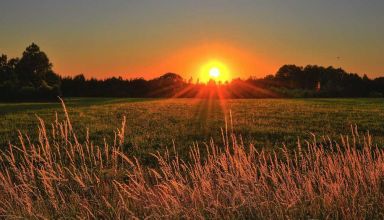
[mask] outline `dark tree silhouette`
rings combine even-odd
[[[251,78],[246,80],[235,79],[230,82],[216,82],[212,80],[207,83],[201,83],[198,78],[194,85],[192,77],[187,81],[175,73],[167,73],[159,77],[149,80],[141,78],[127,79],[120,77],[113,77],[101,80],[93,78],[88,79],[82,74],[72,77],[60,77],[54,73],[48,57],[36,44],[32,43],[23,53],[22,57],[9,59],[6,55],[0,55],[0,100],[6,101],[25,100],[52,100],[61,94],[66,97],[147,97],[158,98],[162,97],[209,98],[262,98],[285,97],[383,97],[384,91],[384,76],[371,80],[366,75],[362,77],[354,73],[349,73],[340,68],[328,67],[313,65],[308,65],[304,67],[293,65],[283,65],[274,75],[270,74],[261,79]]]
[[[21,59],[13,59],[7,60],[6,56],[2,54],[0,61],[0,85],[1,99],[4,100],[46,100],[55,99],[60,94],[60,77],[52,71],[52,66],[46,54],[40,50],[40,48],[35,44],[33,43],[26,48]]]

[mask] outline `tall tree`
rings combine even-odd
[[[21,59],[17,64],[15,70],[20,82],[21,86],[21,90],[22,96],[36,96],[36,98],[52,98],[60,94],[60,78],[57,74],[53,72],[51,64],[48,57],[36,44],[32,43],[31,45],[26,48]]]

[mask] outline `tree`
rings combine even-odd
[[[38,87],[41,84],[45,74],[49,71],[51,71],[52,65],[49,61],[48,57],[44,52],[40,51],[40,48],[35,44],[33,43],[29,46],[28,46],[24,52],[22,57],[16,67],[16,71],[19,77],[22,84],[24,85],[28,85],[32,84],[34,87]]]
[[[51,99],[56,97],[56,96],[60,95],[60,78],[57,74],[52,71],[52,65],[49,60],[48,56],[43,52],[40,49],[36,44],[32,43],[31,45],[27,47],[23,53],[22,57],[15,67],[15,71],[18,77],[22,91],[28,91],[20,93],[24,97],[28,92],[28,98],[32,98],[33,96],[36,98],[47,98]]]
[[[303,77],[303,68],[295,65],[284,65],[277,71],[276,76],[275,76],[277,80],[282,81],[280,82],[284,84],[281,86],[284,86],[290,88],[298,88],[302,87],[303,81],[302,83]]]
[[[3,54],[0,57],[0,82],[3,82],[7,80],[8,78],[8,63],[7,56]]]

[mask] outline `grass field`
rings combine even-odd
[[[334,139],[338,138],[340,134],[350,134],[351,125],[357,125],[361,132],[369,131],[378,143],[384,143],[384,99],[271,99],[249,100],[229,100],[223,103],[217,100],[173,99],[169,100],[81,98],[66,100],[71,119],[76,126],[77,133],[84,136],[88,126],[93,142],[102,143],[105,136],[109,142],[114,138],[114,130],[120,126],[123,116],[127,119],[125,146],[128,150],[132,150],[137,154],[144,154],[169,147],[174,143],[179,150],[187,149],[195,143],[209,142],[211,137],[217,142],[222,141],[220,128],[225,128],[225,117],[230,128],[230,113],[231,111],[234,133],[242,136],[243,140],[246,144],[253,143],[257,148],[266,147],[281,147],[283,143],[289,146],[296,146],[297,139],[312,139],[312,133],[319,137],[327,135]],[[37,116],[42,118],[49,124],[55,120],[55,111],[62,118],[62,110],[59,103],[9,103],[0,105],[0,144],[6,146],[9,140],[14,143],[17,139],[17,129],[36,138]]]
[[[56,219],[185,219],[379,219],[384,218],[384,159],[383,104],[381,99],[229,100],[225,103],[218,101],[177,99],[165,100],[119,99],[68,99],[67,111],[58,104],[50,103],[0,104],[2,148],[0,152],[0,214],[1,218]],[[31,143],[26,136],[20,136],[17,142],[17,128],[31,135]],[[369,130],[375,137],[363,133],[351,128],[355,123],[362,131]],[[8,147],[7,140],[16,144]],[[349,134],[348,138],[338,134]],[[320,137],[327,134],[330,139]],[[86,135],[86,126],[90,132]]]

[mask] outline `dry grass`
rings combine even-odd
[[[298,143],[297,150],[290,152],[284,147],[278,152],[257,151],[253,146],[244,146],[240,139],[226,129],[222,132],[225,146],[218,147],[212,142],[202,150],[197,145],[191,148],[188,162],[182,161],[174,149],[161,156],[159,153],[153,155],[158,162],[158,168],[143,167],[138,160],[122,152],[120,147],[124,142],[125,120],[117,131],[114,143],[96,147],[88,137],[83,142],[78,139],[65,109],[65,119],[48,126],[40,119],[38,144],[34,144],[26,137],[20,133],[18,146],[11,145],[0,154],[0,214],[7,218],[98,218],[114,219],[119,218],[164,218],[168,219],[191,218],[209,218],[222,219],[245,218],[268,219],[303,219],[307,218],[334,219],[384,219],[384,151],[373,144],[369,134],[359,135],[357,129],[353,129],[351,138],[341,136],[340,144],[325,138],[317,141],[315,137],[309,142]]]

